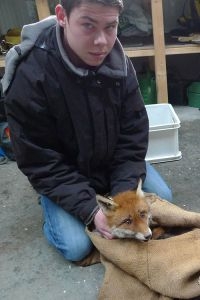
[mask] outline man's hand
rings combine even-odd
[[[103,237],[107,239],[111,239],[115,237],[111,234],[111,233],[108,226],[107,225],[106,218],[101,209],[96,213],[96,214],[94,218],[94,222],[96,229]]]

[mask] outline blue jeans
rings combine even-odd
[[[44,227],[43,225],[44,234],[51,245],[55,246],[60,253],[69,261],[79,261],[86,257],[93,249],[93,245],[85,232],[85,225],[77,218],[68,213],[52,201],[45,196],[41,196],[41,205],[43,210],[44,220]],[[147,173],[145,181],[143,185],[143,190],[146,192],[152,192],[158,194],[160,197],[172,202],[172,195],[171,191],[156,170],[147,162]]]

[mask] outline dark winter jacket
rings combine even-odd
[[[148,117],[140,93],[134,69],[129,59],[125,55],[118,39],[112,51],[105,60],[104,64],[94,72],[89,70],[77,68],[70,62],[62,46],[61,37],[61,30],[58,25],[52,25],[41,33],[35,44],[20,61],[17,66],[11,84],[6,93],[6,108],[13,146],[19,168],[28,178],[32,185],[40,194],[45,195],[69,212],[78,217],[86,224],[90,221],[97,208],[96,199],[96,193],[113,195],[124,190],[136,188],[139,178],[145,178],[145,158],[148,140]],[[20,52],[20,47],[15,50]]]

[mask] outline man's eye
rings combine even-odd
[[[115,31],[117,27],[115,24],[114,25],[110,25],[105,28],[109,31]]]
[[[89,30],[94,28],[93,24],[89,23],[84,23],[83,26],[85,29],[89,29]]]

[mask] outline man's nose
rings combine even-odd
[[[94,44],[106,44],[107,42],[105,34],[103,31],[99,31],[96,35],[94,40]]]

